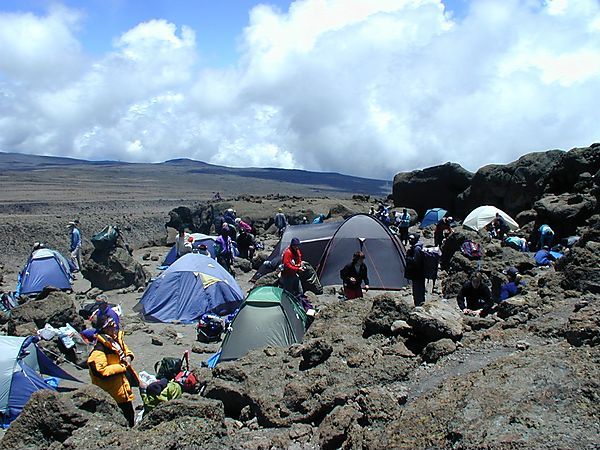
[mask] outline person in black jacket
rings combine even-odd
[[[411,281],[412,287],[413,299],[415,306],[421,306],[425,301],[425,277],[423,249],[423,244],[419,239],[419,235],[411,234],[409,238],[410,247],[407,252],[406,259],[405,277]]]
[[[345,297],[348,299],[361,298],[363,297],[363,292],[361,286],[364,280],[365,287],[364,288],[367,292],[369,288],[369,282],[367,268],[364,262],[366,256],[361,252],[355,252],[351,263],[347,265],[339,272],[343,283]]]
[[[483,283],[481,272],[476,272],[462,287],[457,297],[457,302],[459,307],[465,314],[472,315],[477,315],[484,316],[492,312],[495,306],[492,297],[490,289]]]

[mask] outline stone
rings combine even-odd
[[[162,341],[159,339],[155,337],[152,337],[151,340],[151,344],[154,345],[158,346],[162,346],[164,345]]]
[[[146,261],[150,259],[151,255],[152,254],[148,251],[149,252],[145,252],[142,256],[142,260],[145,260]]]
[[[437,341],[431,342],[424,347],[422,354],[423,360],[430,363],[435,363],[442,357],[452,353],[457,349],[456,343],[450,339],[442,339]]]
[[[534,207],[538,215],[537,222],[550,224],[558,236],[570,236],[575,234],[578,226],[585,224],[586,220],[596,211],[598,206],[596,199],[591,195],[565,193],[557,195],[547,195],[535,202]]]
[[[405,333],[409,332],[412,328],[405,320],[397,320],[392,323],[390,331],[391,331],[392,335],[396,335]]]
[[[150,260],[155,262],[158,261],[159,261],[159,259],[158,255],[152,255],[150,258]]]
[[[389,293],[385,293],[377,296],[373,299],[373,303],[371,311],[364,321],[363,328],[363,336],[368,337],[376,334],[393,335],[392,326],[397,320],[406,321],[410,315],[411,311],[411,307],[396,294]]]
[[[570,315],[564,331],[564,335],[570,344],[579,347],[585,345],[592,346],[596,346],[600,344],[600,305],[596,302],[583,308]]]
[[[235,257],[234,262],[234,266],[235,268],[239,268],[242,272],[247,273],[251,271],[252,269],[252,262],[248,260],[243,258]]]
[[[279,276],[277,272],[273,272],[264,275],[258,279],[255,283],[255,287],[266,286],[278,286],[279,284]]]
[[[92,286],[104,290],[109,290],[123,288],[133,285],[137,287],[143,287],[149,277],[141,265],[129,254],[127,250],[121,247],[118,247],[105,251],[96,250],[86,257],[84,255],[84,260],[82,271],[85,278],[89,280]]]
[[[196,396],[186,396],[181,398],[168,401],[160,404],[147,415],[144,416],[144,419],[140,425],[140,430],[147,430],[152,428],[163,422],[168,422],[180,419],[186,417],[192,417],[201,418],[213,422],[220,423],[225,419],[225,414],[223,404],[219,401]]]
[[[321,448],[325,450],[331,450],[341,448],[347,438],[347,434],[352,424],[362,416],[357,410],[350,406],[339,406],[334,409],[323,421],[319,427],[319,440]]]
[[[446,338],[456,341],[462,337],[463,331],[463,315],[456,307],[447,302],[433,301],[424,303],[421,307],[416,307],[410,315],[409,324],[413,327],[414,333],[417,339],[422,342],[431,342]]]
[[[332,345],[322,339],[314,339],[304,344],[301,354],[302,358],[301,365],[301,369],[305,370],[316,367],[326,361],[330,356],[333,350]]]

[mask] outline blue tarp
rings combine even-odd
[[[244,297],[243,293],[235,280],[226,270],[210,257],[194,253],[183,255],[163,273],[150,284],[136,308],[141,310],[147,320],[166,322],[194,323],[202,314],[211,313],[222,315],[226,315],[238,308]]]
[[[434,208],[426,211],[420,226],[421,229],[425,228],[430,225],[438,223],[447,213],[446,209],[438,208]]]

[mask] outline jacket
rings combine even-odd
[[[457,302],[460,309],[463,310],[467,309],[476,310],[488,308],[494,305],[491,297],[491,293],[488,287],[482,282],[478,288],[475,288],[470,280],[464,284],[459,293],[457,298]]]
[[[171,400],[179,398],[182,396],[182,388],[180,384],[173,381],[169,381],[167,385],[158,396],[154,396],[147,393],[142,394],[142,398],[144,406],[146,412],[149,412],[161,403]]]
[[[302,263],[302,255],[300,250],[298,248],[295,252],[290,246],[284,252],[282,258],[283,265],[283,269],[282,276],[295,276],[301,267]]]
[[[365,285],[369,285],[369,282],[366,264],[361,264],[361,265],[357,274],[354,264],[350,263],[343,268],[340,272],[340,276],[343,282],[343,285],[349,288],[359,288],[364,280]],[[350,279],[352,277],[354,277],[356,281],[351,283]]]
[[[81,238],[80,231],[75,226],[71,231],[70,251],[74,251],[75,250],[79,247],[81,247]]]
[[[133,401],[134,397],[132,389],[126,375],[127,370],[126,366],[122,363],[122,358],[128,356],[133,359],[134,355],[123,341],[123,332],[119,331],[117,339],[113,339],[100,333],[97,337],[97,341],[87,360],[91,380],[94,385],[98,386],[110,394],[117,403],[124,403]]]

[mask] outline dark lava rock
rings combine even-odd
[[[356,211],[350,209],[344,205],[339,204],[331,207],[328,212],[327,217],[328,219],[333,218],[341,218],[346,219],[358,213]]]
[[[149,277],[141,265],[129,254],[127,250],[121,247],[117,247],[107,251],[96,250],[92,252],[90,256],[84,259],[82,271],[84,277],[90,281],[92,286],[104,290],[108,290],[124,288],[133,285],[137,287],[145,286],[146,281]]]
[[[0,443],[0,449],[4,450],[27,449],[47,449],[59,443],[64,443],[77,430],[86,425],[90,421],[97,423],[102,422],[110,423],[116,432],[120,431],[127,424],[118,406],[108,394],[96,386],[90,385],[70,393],[59,393],[49,390],[43,390],[35,392],[17,419],[13,422]]]
[[[581,292],[600,293],[600,224],[596,223],[595,227],[590,229],[585,233],[577,244],[562,258],[557,261],[556,270],[560,272],[562,279],[561,286],[565,289],[575,289]]]
[[[339,406],[334,409],[325,419],[321,424],[319,428],[319,436],[321,448],[325,450],[331,450],[341,448],[342,444],[347,440],[349,431],[351,427],[357,420],[361,418],[361,414],[354,408],[350,406]]]
[[[377,296],[373,299],[373,305],[370,313],[365,319],[363,328],[364,330],[363,336],[368,337],[377,334],[392,335],[392,325],[399,320],[407,321],[410,315],[412,308],[404,301],[396,295],[389,293],[385,293]]]
[[[76,309],[72,296],[64,292],[58,291],[50,292],[44,299],[31,299],[11,310],[10,320],[8,322],[8,330],[10,334],[13,334],[18,326],[33,322],[37,328],[42,328],[47,323],[57,328],[62,327],[69,323],[77,329],[82,329],[84,324]]]
[[[180,419],[186,417],[202,418],[217,423],[221,423],[225,418],[223,403],[219,401],[196,396],[183,396],[185,397],[166,402],[161,404],[155,408],[145,417],[140,426],[140,430],[146,430],[154,427],[163,422],[167,422]]]
[[[457,347],[454,341],[450,339],[442,339],[437,341],[431,342],[423,349],[422,356],[425,361],[431,363],[435,363],[442,357],[452,353],[456,350]]]
[[[590,216],[597,211],[597,201],[592,195],[564,193],[559,195],[548,195],[535,202],[534,207],[538,215],[537,220],[538,223],[547,223],[551,225],[556,233],[561,236],[569,236],[575,234],[578,226],[583,225]]]
[[[587,345],[592,346],[596,346],[600,344],[600,304],[597,300],[594,304],[587,306],[572,314],[569,318],[568,324],[564,333],[567,340],[570,344],[577,346]]]
[[[405,206],[416,210],[421,218],[424,214],[427,208],[440,207],[452,212],[457,210],[456,200],[458,195],[466,189],[470,184],[473,174],[457,164],[445,164],[411,172],[398,173],[394,178],[393,185],[393,198],[395,206]]]
[[[247,273],[251,271],[252,269],[252,262],[246,259],[236,257],[234,260],[234,266],[235,268],[239,268],[242,272]]]
[[[333,349],[329,343],[321,339],[315,339],[304,344],[301,354],[302,357],[301,368],[306,369],[315,367],[327,360],[331,356]]]
[[[279,284],[279,275],[277,272],[273,272],[264,275],[258,279],[255,283],[255,287],[266,286],[278,286]]]

